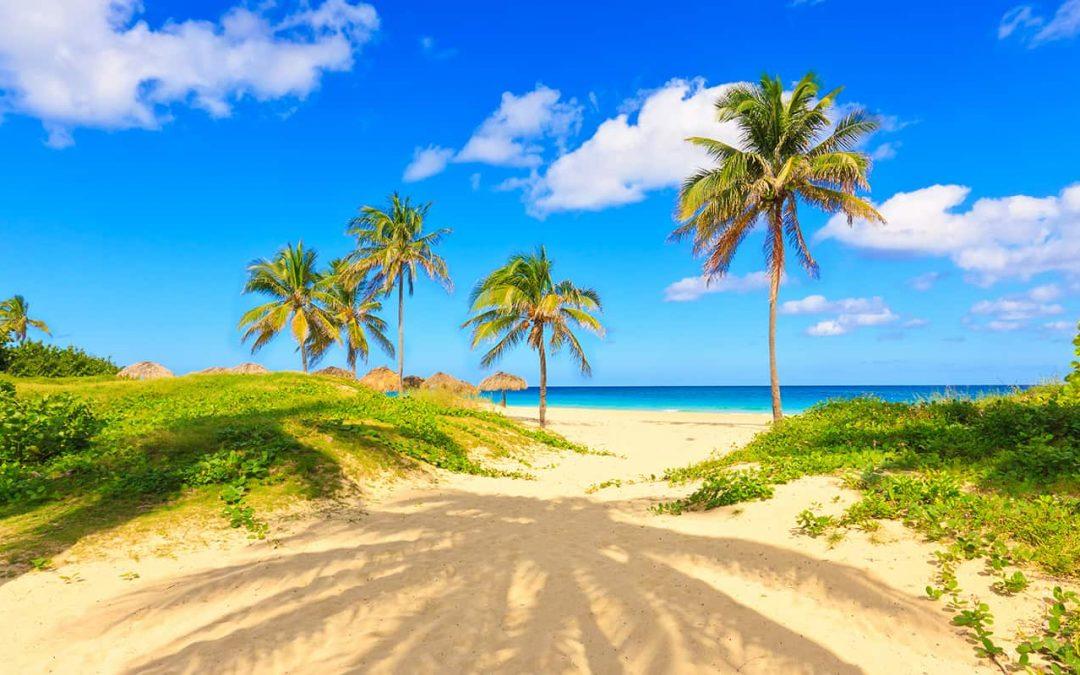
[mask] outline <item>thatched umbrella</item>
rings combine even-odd
[[[328,366],[317,371],[313,374],[319,375],[335,377],[353,380],[357,379],[352,371],[340,367]]]
[[[446,373],[438,372],[425,380],[420,388],[426,390],[442,390],[451,392],[462,395],[473,395],[479,392],[477,388],[469,383],[458,379]]]
[[[196,371],[191,374],[198,375],[221,374],[230,372],[228,368],[218,366],[214,366],[202,370]]]
[[[227,372],[235,374],[266,374],[270,372],[267,368],[255,363],[247,362],[227,369]]]
[[[419,389],[424,383],[424,378],[414,375],[411,375],[404,377],[403,381],[405,389]]]
[[[175,376],[171,371],[160,364],[147,361],[132,364],[124,368],[117,373],[117,377],[128,379],[145,380],[167,378],[171,378]]]
[[[395,372],[384,366],[380,366],[371,370],[363,377],[359,380],[360,384],[384,393],[394,391],[398,391],[398,378]]]
[[[502,391],[502,406],[506,408],[506,391],[519,391],[527,388],[527,384],[525,380],[518,376],[500,371],[482,380],[479,384],[480,391]]]

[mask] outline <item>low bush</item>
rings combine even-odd
[[[111,360],[90,355],[78,348],[71,346],[62,348],[35,341],[27,341],[14,346],[0,346],[0,371],[19,377],[46,377],[50,378],[91,376],[116,374],[119,369]]]
[[[24,464],[40,464],[57,456],[87,448],[91,438],[101,429],[101,424],[87,403],[68,394],[47,395],[42,397],[16,397],[12,386],[0,387],[0,462],[12,462]]]

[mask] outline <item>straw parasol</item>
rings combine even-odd
[[[198,375],[222,374],[230,372],[228,368],[218,366],[214,366],[197,371],[191,374]]]
[[[168,378],[175,377],[171,371],[160,364],[147,361],[132,364],[124,368],[117,373],[117,377],[126,379],[145,380]]]
[[[353,380],[356,379],[355,374],[351,371],[339,367],[329,366],[314,372],[314,374],[318,375],[335,377]]]
[[[482,380],[479,384],[479,391],[502,391],[502,406],[506,408],[506,391],[519,391],[527,388],[527,384],[525,380],[518,376],[500,371]]]
[[[256,363],[242,363],[239,365],[227,369],[226,372],[235,373],[238,375],[264,375],[270,371]]]
[[[425,380],[420,388],[426,390],[439,390],[448,391],[462,395],[473,395],[478,392],[477,388],[471,384],[456,378],[446,373],[438,372]]]
[[[363,377],[359,380],[360,384],[384,393],[394,391],[398,391],[398,378],[395,372],[384,366],[380,366],[371,370]]]
[[[406,389],[418,389],[422,386],[424,382],[424,378],[414,375],[409,375],[404,378],[403,382]]]

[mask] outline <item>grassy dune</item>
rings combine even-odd
[[[307,500],[321,500],[353,494],[369,479],[399,475],[432,466],[457,472],[527,478],[529,452],[537,447],[585,450],[554,435],[527,428],[451,397],[425,396],[394,399],[340,379],[282,373],[264,376],[212,375],[143,382],[124,381],[109,377],[69,379],[13,379],[19,400],[62,399],[65,394],[87,403],[100,428],[87,446],[37,463],[5,464],[0,475],[0,558],[17,570],[67,548],[85,536],[127,524],[166,527],[172,522],[218,519],[257,537],[267,536],[265,514]]]

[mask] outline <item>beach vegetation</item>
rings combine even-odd
[[[740,245],[758,224],[764,225],[766,270],[769,277],[769,326],[768,337],[773,418],[779,420],[782,414],[776,354],[776,323],[777,299],[789,252],[811,277],[818,277],[818,266],[806,242],[799,219],[799,203],[853,218],[883,222],[883,217],[856,191],[869,189],[870,157],[859,149],[859,143],[878,127],[878,121],[861,109],[852,109],[837,120],[832,115],[841,88],[823,94],[814,74],[807,74],[787,93],[781,79],[763,76],[758,84],[732,86],[716,102],[717,120],[736,124],[741,138],[735,146],[714,138],[692,137],[687,141],[705,150],[717,164],[687,177],[679,193],[676,214],[679,225],[671,235],[674,240],[691,239],[694,254],[704,258],[703,271],[708,280],[725,276]]]
[[[126,525],[153,528],[180,518],[216,518],[257,538],[267,537],[275,510],[352,495],[365,481],[434,467],[484,476],[528,477],[506,464],[537,449],[589,451],[551,432],[528,428],[506,417],[443,397],[389,397],[348,380],[280,373],[256,377],[226,374],[144,381],[105,379],[0,379],[0,559],[24,568],[35,558],[48,558],[85,537]],[[510,452],[494,453],[493,445]],[[501,456],[497,467],[490,460]]]
[[[422,273],[445,288],[449,293],[454,288],[446,261],[434,251],[438,244],[452,231],[447,228],[426,231],[426,222],[432,203],[413,204],[409,198],[394,193],[390,195],[388,207],[383,209],[372,206],[362,206],[359,215],[350,221],[348,233],[356,238],[356,249],[348,255],[339,275],[347,289],[365,285],[370,293],[388,295],[396,289],[398,318],[397,339],[398,391],[405,391],[404,378],[404,301],[406,290],[411,297],[417,277]]]
[[[73,346],[59,347],[32,340],[26,340],[13,345],[0,345],[0,371],[16,377],[81,377],[116,374],[120,369],[109,359],[91,355],[79,348]]]
[[[555,281],[552,273],[553,263],[542,246],[534,254],[514,254],[506,264],[493,271],[476,285],[470,297],[471,318],[463,324],[463,328],[472,328],[472,348],[485,343],[494,343],[481,358],[481,365],[488,368],[514,347],[524,343],[537,352],[539,363],[539,420],[541,427],[546,426],[547,355],[567,350],[581,372],[586,375],[591,374],[591,368],[583,347],[573,329],[580,328],[603,337],[604,328],[596,314],[602,310],[599,294],[591,288],[580,287],[570,280]]]

